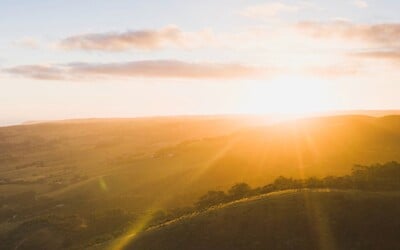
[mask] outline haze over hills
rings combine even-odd
[[[127,118],[121,117],[115,117],[103,118],[99,117],[85,118],[75,118],[56,120],[29,120],[20,122],[0,121],[0,127],[12,126],[19,125],[28,125],[46,123],[78,123],[82,122],[109,121],[143,119],[165,119],[170,117],[191,118],[197,117],[208,118],[213,118],[220,117],[235,119],[244,119],[248,120],[250,119],[257,120],[261,122],[277,122],[290,119],[298,118],[327,116],[350,115],[360,115],[373,116],[377,117],[391,115],[400,115],[400,110],[389,110],[373,109],[369,110],[365,109],[366,110],[340,110],[336,111],[316,112],[305,114],[300,114],[296,115],[292,114],[250,114],[231,114],[197,115],[182,115],[160,116],[148,116]]]

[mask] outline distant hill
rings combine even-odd
[[[203,250],[213,249],[224,250],[253,250],[276,249],[286,250],[293,249],[301,250],[320,249],[372,249],[399,249],[398,233],[400,229],[400,220],[398,213],[400,206],[400,194],[396,193],[322,190],[286,191],[264,195],[227,204],[219,207],[215,207],[199,214],[192,215],[162,226],[152,228],[138,235],[131,237],[130,241],[124,249],[135,250],[165,250],[180,249]]]
[[[234,122],[235,121],[241,121],[247,123],[267,123],[271,121],[277,121],[276,117],[269,115],[236,114],[223,114],[219,115],[187,115],[165,116],[156,116],[122,117],[103,117],[81,118],[66,119],[44,120],[29,120],[22,122],[18,124],[8,125],[7,127],[26,125],[49,124],[70,124],[77,123],[75,124],[94,123],[108,123],[141,122],[150,122],[159,121],[163,122],[180,121],[199,121],[222,120]]]
[[[96,122],[111,122],[133,120],[137,120],[174,119],[180,119],[184,118],[189,119],[213,119],[217,118],[237,120],[242,119],[242,120],[246,119],[247,120],[251,119],[255,120],[272,121],[278,121],[282,119],[286,115],[266,114],[262,115],[262,114],[257,115],[257,114],[252,115],[246,114],[228,114],[224,115],[223,114],[219,115],[191,115],[169,116],[156,116],[129,118],[78,118],[74,119],[52,120],[29,120],[21,123],[21,125],[28,125],[44,123],[73,123]],[[400,110],[374,110],[343,110],[313,113],[307,116],[309,117],[314,116],[314,117],[329,116],[352,115],[363,115],[368,116],[379,117],[393,115],[400,115]]]
[[[348,115],[361,115],[378,117],[396,115],[400,115],[400,110],[374,110],[370,109],[372,110],[356,110],[332,111],[324,113],[319,113],[320,116],[325,115],[331,116]]]

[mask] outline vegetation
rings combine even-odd
[[[281,250],[338,249],[372,250],[377,249],[399,249],[398,233],[400,229],[400,220],[398,213],[400,206],[400,196],[398,192],[378,192],[339,190],[323,191],[316,189],[288,191],[277,192],[242,200],[213,208],[158,227],[154,227],[131,239],[125,249],[132,250],[188,249],[197,250],[215,249],[222,250],[248,250],[277,249]]]
[[[304,180],[281,177],[277,178],[273,183],[259,188],[251,189],[246,183],[240,183],[233,186],[226,193],[222,191],[210,191],[200,198],[193,209],[191,214],[148,229],[128,244],[126,249],[140,250],[179,249],[236,249],[376,249],[398,249],[400,245],[397,234],[400,229],[400,219],[397,215],[400,203],[400,164],[396,162],[391,162],[384,164],[378,164],[370,166],[355,166],[350,175],[341,177],[309,178]],[[204,211],[198,214],[198,210]]]
[[[196,208],[201,209],[232,201],[257,195],[285,190],[296,189],[337,189],[356,190],[379,191],[400,191],[400,163],[396,162],[389,162],[384,164],[377,164],[369,166],[355,165],[350,175],[340,177],[330,176],[323,178],[312,177],[305,179],[298,179],[288,178],[281,176],[277,178],[274,182],[265,186],[251,189],[249,185],[245,183],[240,183],[233,186],[229,189],[227,193],[223,191],[210,191],[199,199],[195,205]]]

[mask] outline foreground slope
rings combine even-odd
[[[152,228],[132,239],[125,249],[134,250],[161,250],[177,249],[208,250],[213,249],[223,250],[294,249],[399,249],[398,231],[400,233],[400,218],[398,214],[400,207],[400,192],[373,192],[322,190],[295,190],[268,194],[215,207],[201,213],[183,218],[167,224]]]

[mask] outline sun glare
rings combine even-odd
[[[275,79],[270,82],[260,82],[248,85],[244,91],[245,100],[241,107],[240,106],[241,111],[259,114],[264,113],[274,114],[286,116],[304,116],[319,112],[327,111],[331,109],[333,105],[333,92],[330,88],[328,82],[320,79],[294,75],[287,75]]]

